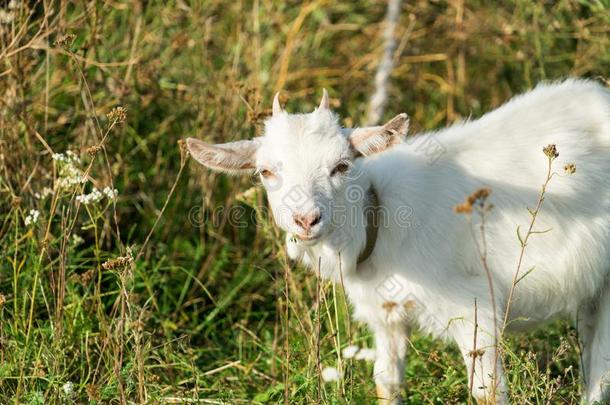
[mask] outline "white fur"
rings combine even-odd
[[[341,130],[334,115],[324,108],[304,115],[278,114],[269,120],[256,155],[256,166],[274,167],[279,186],[264,180],[277,224],[290,233],[300,233],[290,215],[296,211],[320,210],[323,218],[313,231],[318,239],[311,242],[288,242],[289,254],[315,268],[321,262],[321,275],[336,280],[342,278],[357,318],[369,324],[378,342],[374,376],[382,394],[396,403],[402,382],[408,329],[414,324],[436,336],[454,341],[461,348],[469,373],[473,363],[474,304],[477,300],[478,329],[476,347],[484,352],[475,361],[473,396],[489,399],[495,349],[493,313],[487,279],[466,216],[455,214],[452,208],[480,186],[492,189],[490,201],[495,207],[486,219],[488,262],[494,285],[498,319],[502,320],[521,247],[516,235],[518,225],[524,234],[531,219],[526,207],[534,207],[546,174],[547,160],[541,149],[548,144],[556,144],[560,154],[553,166],[561,175],[564,163],[575,163],[578,171],[572,176],[553,177],[534,229],[552,231],[532,236],[527,246],[521,272],[534,268],[517,286],[511,308],[509,329],[529,329],[558,316],[571,316],[577,319],[583,341],[584,397],[589,401],[610,399],[610,287],[608,278],[610,264],[610,92],[591,81],[569,80],[556,84],[544,84],[474,121],[461,123],[440,131],[417,136],[375,155],[357,159],[356,131]],[[371,185],[376,189],[385,220],[379,229],[376,247],[368,259],[357,266],[357,258],[366,243],[365,197],[357,200],[347,197],[348,190],[367,190]],[[333,165],[343,158],[354,162],[346,176],[330,176]],[[294,188],[305,190],[302,204],[286,203],[285,194]],[[497,401],[506,402],[500,367]],[[426,144],[444,152],[431,161]],[[338,222],[333,218],[338,210],[345,211]]]

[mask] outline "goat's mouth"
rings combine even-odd
[[[304,242],[310,242],[318,240],[320,237],[320,235],[319,234],[313,235],[306,235],[296,234],[294,235],[299,241]]]
[[[291,239],[295,242],[305,245],[312,245],[317,243],[327,234],[325,227],[321,226],[317,226],[307,231],[302,230],[289,232]]]
[[[321,240],[323,236],[323,232],[315,232],[311,233],[303,234],[297,233],[293,233],[292,236],[294,239],[294,241],[300,244],[307,246],[313,245],[317,243]]]

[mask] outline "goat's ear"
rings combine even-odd
[[[186,141],[189,152],[199,163],[211,169],[231,173],[244,173],[255,169],[255,154],[260,145],[260,140],[256,138],[252,140],[237,141],[228,143],[211,145],[194,138],[187,138]]]
[[[367,156],[382,152],[397,144],[403,142],[407,134],[409,126],[409,119],[407,114],[403,113],[396,116],[385,124],[381,126],[358,128],[353,129],[348,138],[355,151],[357,156]]]

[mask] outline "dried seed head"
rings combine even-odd
[[[382,304],[382,308],[388,312],[394,309],[398,305],[396,302],[392,301],[387,301]]]
[[[463,204],[459,204],[454,207],[454,212],[460,214],[470,214],[472,211],[472,205],[470,205],[467,203],[461,203]]]
[[[190,155],[189,150],[188,152],[188,147],[185,140],[181,139],[177,140],[180,153],[181,165],[185,164]]]
[[[428,358],[430,361],[437,362],[440,360],[440,357],[437,351],[432,351],[431,353],[430,351]]]
[[[100,395],[99,390],[97,386],[93,384],[87,384],[86,387],[86,391],[88,396],[90,400],[95,400],[99,399]]]
[[[55,42],[54,41],[54,45],[62,48],[67,49],[71,47],[76,37],[74,34],[64,34],[57,38]]]
[[[485,352],[485,350],[483,349],[476,349],[478,350],[473,350],[469,352],[469,356],[475,358],[483,356],[483,355]]]
[[[92,156],[92,157],[96,155],[97,153],[101,148],[102,147],[98,145],[94,145],[92,146],[87,148],[85,151],[88,155]]]
[[[0,294],[0,308],[2,308],[6,302],[6,297],[2,294]]]
[[[108,270],[113,270],[123,268],[129,266],[133,262],[133,258],[132,253],[130,248],[127,248],[127,256],[120,256],[114,259],[108,260],[102,264],[103,269]]]
[[[545,154],[548,158],[552,159],[557,158],[559,155],[555,144],[550,144],[543,148],[544,155]]]
[[[107,114],[107,119],[113,123],[122,123],[126,120],[127,116],[127,109],[121,106],[118,106],[114,108]]]
[[[124,267],[130,263],[129,259],[125,257],[117,257],[119,258],[109,260],[104,263],[102,265],[105,270],[111,270]]]
[[[576,167],[574,163],[569,163],[564,166],[564,170],[566,174],[574,174],[576,171]]]
[[[43,378],[46,376],[45,366],[44,365],[41,360],[36,360],[33,364],[33,373],[36,377]]]
[[[563,356],[564,354],[570,350],[571,350],[571,346],[568,340],[564,338],[560,338],[560,344],[556,351],[554,355],[555,358],[559,358]]]
[[[133,329],[138,332],[141,332],[144,328],[144,322],[141,320],[140,319],[133,321],[131,324],[132,329]]]
[[[88,285],[94,277],[95,271],[94,269],[90,269],[84,273],[80,275],[80,281],[84,287],[85,286]]]
[[[188,148],[186,143],[183,139],[179,139],[178,142],[179,147],[181,154],[188,155]]]
[[[477,190],[467,198],[467,202],[472,206],[477,205],[484,205],[484,204],[487,199],[491,194],[491,190],[488,188],[482,188]]]
[[[486,202],[488,198],[491,194],[491,189],[487,188],[480,188],[466,198],[465,202],[454,207],[454,212],[462,214],[470,214],[474,208],[478,208],[484,211],[488,211],[493,208],[493,204],[487,204]]]
[[[406,300],[403,304],[404,309],[408,312],[409,312],[415,309],[416,307],[416,302],[413,300]]]

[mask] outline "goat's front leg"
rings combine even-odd
[[[374,368],[374,378],[376,383],[377,395],[380,405],[397,405],[401,403],[400,390],[403,378],[407,346],[408,329],[406,325],[397,323],[388,325],[374,325],[373,330],[375,339],[376,351],[376,358]]]
[[[456,320],[452,327],[454,339],[461,351],[468,370],[469,386],[471,393],[476,400],[478,404],[508,404],[503,379],[503,371],[500,356],[497,352],[494,333],[493,320],[480,315],[475,327],[474,319],[467,318],[462,321]]]

